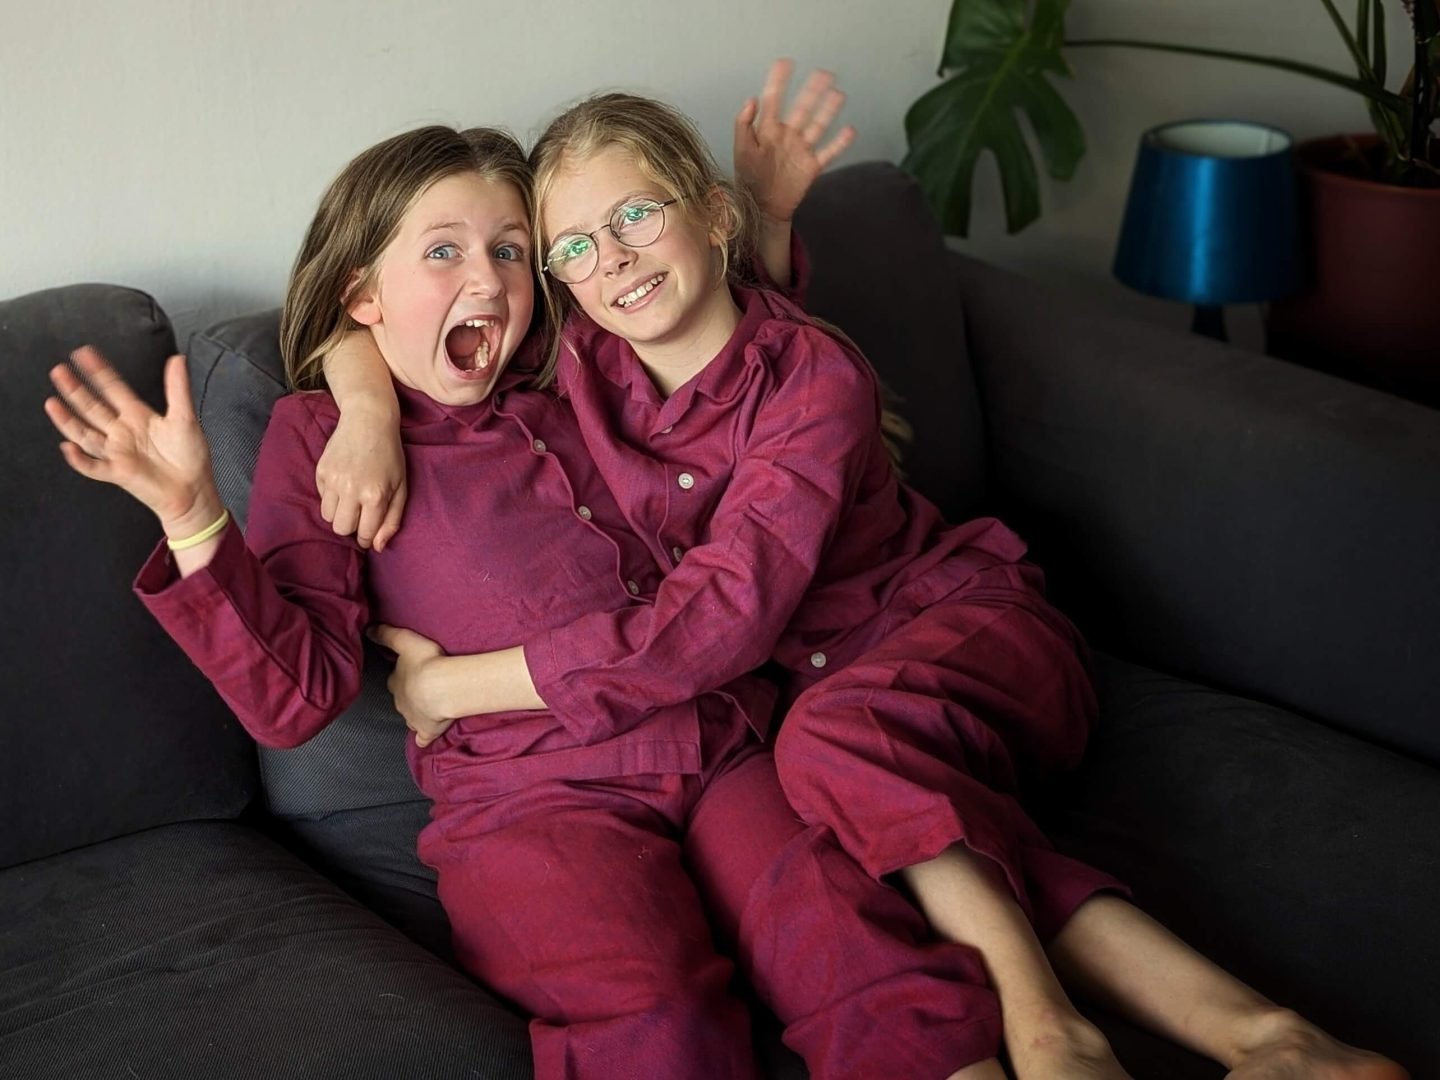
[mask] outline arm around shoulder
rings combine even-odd
[[[368,329],[347,333],[337,348],[323,358],[326,382],[340,411],[340,421],[314,468],[316,488],[320,498],[321,516],[341,536],[355,534],[362,548],[382,550],[399,529],[408,493],[404,454],[399,435],[399,404],[391,374]]]

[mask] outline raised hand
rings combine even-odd
[[[844,106],[845,94],[834,87],[834,74],[819,69],[806,78],[790,107],[782,116],[783,103],[793,71],[793,61],[781,58],[772,64],[759,98],[748,98],[735,121],[734,162],[736,179],[752,192],[767,223],[788,225],[810,186],[823,170],[855,141],[855,129],[847,124],[822,145],[822,140]]]
[[[193,411],[183,355],[169,357],[164,376],[166,411],[162,416],[141,400],[95,349],[86,345],[72,354],[72,360],[88,381],[88,388],[67,365],[58,365],[49,374],[59,396],[46,399],[44,410],[62,436],[61,452],[71,468],[85,477],[119,486],[152,510],[171,539],[190,537],[215,521],[223,509],[212,475],[208,445]]]

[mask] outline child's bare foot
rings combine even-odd
[[[1228,1076],[1229,1080],[1409,1080],[1408,1071],[1379,1055],[1342,1044],[1289,1010],[1278,1010],[1257,1020],[1252,1036]]]
[[[1028,1022],[1031,1018],[1006,1018],[1005,1040],[1012,1070],[1018,1080],[1130,1080],[1129,1075],[1118,1062],[1103,1034],[1082,1017],[1073,1012],[1068,1014],[1053,1014],[1040,1023]]]

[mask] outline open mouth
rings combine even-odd
[[[476,316],[462,321],[450,329],[445,336],[445,352],[452,366],[462,374],[474,378],[484,377],[489,374],[493,364],[499,357],[502,333],[501,321],[495,316]]]
[[[628,292],[618,297],[612,304],[624,310],[630,310],[643,305],[654,292],[658,288],[663,284],[668,275],[661,273],[643,282]]]

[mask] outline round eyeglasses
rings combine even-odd
[[[544,269],[559,282],[572,285],[585,281],[598,266],[599,256],[597,234],[608,228],[616,241],[630,249],[652,245],[662,234],[665,223],[665,207],[676,203],[677,198],[661,201],[645,198],[628,202],[617,208],[607,224],[591,233],[567,233],[557,238],[546,253]]]

